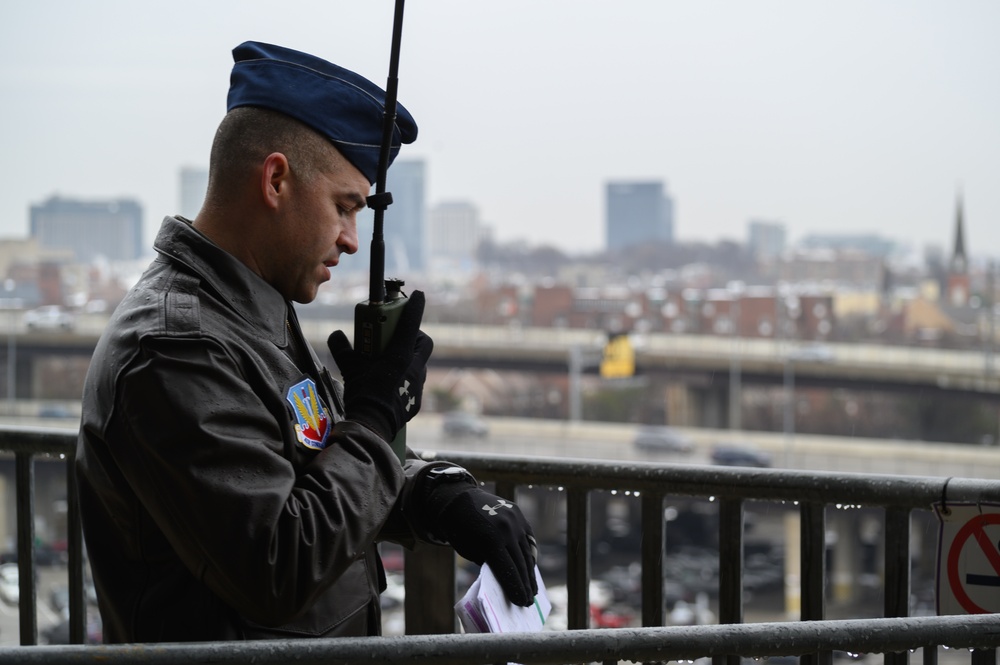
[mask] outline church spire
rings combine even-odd
[[[964,307],[968,304],[970,293],[970,278],[965,243],[963,202],[961,192],[959,192],[957,199],[953,252],[949,266],[947,281],[947,298],[954,307]]]
[[[961,192],[959,192],[957,199],[953,252],[950,267],[950,273],[958,275],[963,275],[967,273],[968,269],[968,261],[965,247],[963,213],[963,205]]]

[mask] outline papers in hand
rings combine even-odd
[[[488,565],[483,565],[479,576],[455,607],[456,613],[466,633],[489,633],[532,632],[541,630],[551,610],[551,604],[547,597],[539,569],[535,566],[535,574],[539,590],[531,607],[523,607],[512,604],[507,600],[501,587]]]

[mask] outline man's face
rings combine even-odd
[[[290,203],[282,212],[280,233],[281,245],[275,248],[282,261],[272,282],[287,299],[307,304],[315,299],[319,285],[331,278],[330,268],[338,264],[341,254],[353,254],[358,250],[357,213],[365,207],[365,198],[370,190],[370,183],[361,172],[332,148],[335,154],[331,167],[316,174],[307,182],[293,176],[289,184],[292,189]]]

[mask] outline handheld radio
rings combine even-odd
[[[402,292],[403,280],[385,278],[384,212],[392,202],[392,194],[386,191],[387,170],[390,161],[392,140],[396,117],[398,78],[398,65],[401,37],[404,0],[396,0],[395,5],[389,71],[387,82],[382,140],[380,150],[375,193],[366,198],[366,204],[374,211],[374,227],[371,245],[369,300],[355,305],[355,317],[354,348],[362,354],[372,356],[381,353],[392,336],[407,298]],[[405,458],[406,446],[405,425],[390,445],[402,465]]]

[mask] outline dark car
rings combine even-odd
[[[633,445],[642,450],[689,453],[694,449],[693,441],[676,430],[668,427],[648,428],[639,430],[633,440]]]
[[[714,447],[711,453],[711,460],[714,464],[726,466],[765,467],[771,467],[771,456],[767,453],[748,446],[740,445],[721,444]]]
[[[442,422],[442,428],[445,435],[449,437],[462,437],[471,436],[479,438],[487,437],[489,431],[489,427],[487,423],[477,415],[468,412],[458,411],[452,411],[444,414]]]
[[[43,644],[56,645],[70,644],[70,622],[68,617],[63,616],[58,622],[40,630],[39,634]],[[85,630],[85,644],[98,645],[103,643],[103,625],[99,614],[94,606],[88,606]]]

